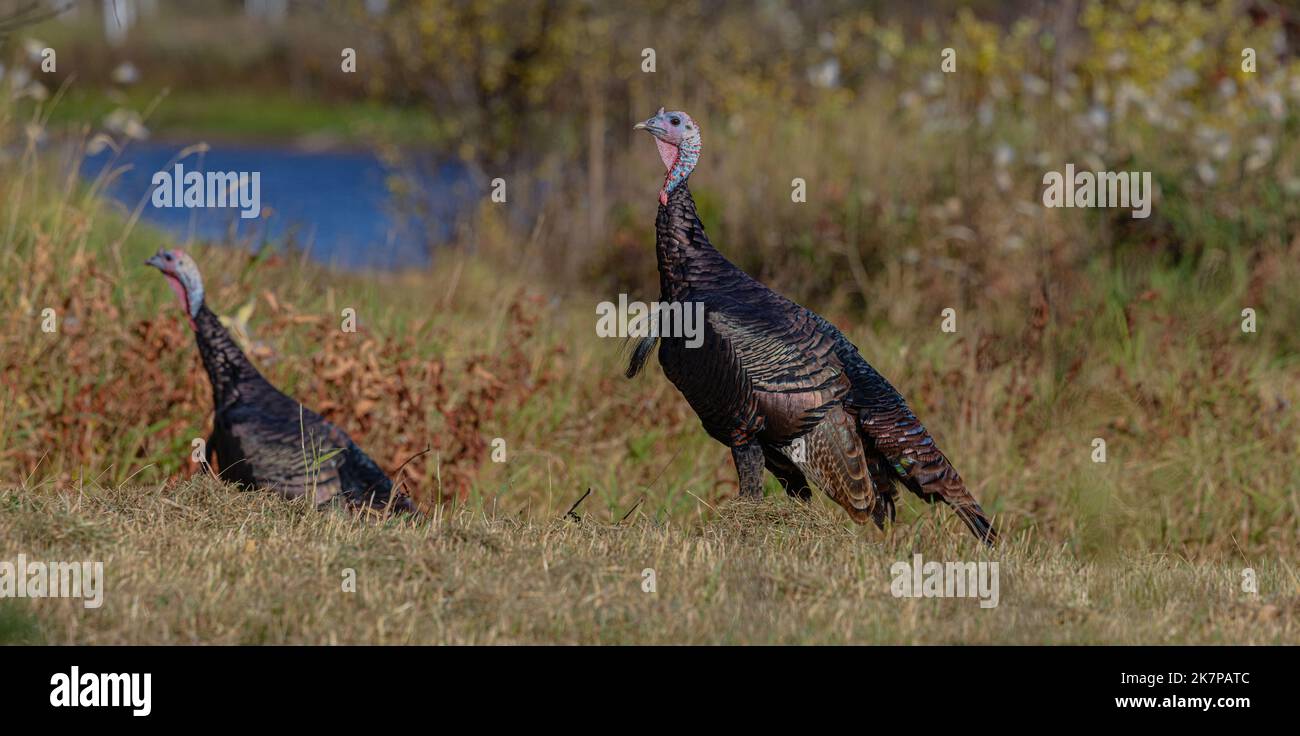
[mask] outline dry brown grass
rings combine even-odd
[[[42,488],[0,493],[0,559],[103,559],[106,569],[105,604],[93,611],[72,600],[7,600],[0,603],[0,628],[10,639],[58,643],[1010,643],[1294,643],[1300,640],[1300,601],[1294,564],[1258,563],[1261,590],[1291,592],[1249,596],[1239,591],[1240,563],[1196,565],[1172,555],[1124,553],[1105,563],[1082,563],[1066,552],[1014,541],[987,557],[948,523],[900,529],[886,537],[847,524],[830,509],[773,498],[758,507],[734,501],[689,521],[662,523],[638,513],[619,524],[593,512],[580,521],[523,519],[487,508],[450,508],[431,521],[365,522],[343,512],[320,513],[259,493],[232,493],[228,487],[202,480],[171,487],[86,488],[74,497]],[[1000,604],[985,611],[972,599],[897,599],[890,594],[890,564],[910,558],[914,549],[930,559],[989,559],[1000,561]],[[343,570],[356,570],[356,593],[342,592]],[[656,593],[642,591],[642,571],[656,571]]]

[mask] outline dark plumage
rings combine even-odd
[[[686,398],[710,436],[732,449],[743,498],[761,498],[764,466],[782,482],[790,496],[810,499],[809,481],[821,488],[859,522],[893,520],[897,482],[929,502],[945,501],[977,536],[991,545],[997,538],[992,524],[934,440],[895,388],[863,359],[856,347],[822,317],[767,288],[727,260],[708,241],[686,181],[699,149],[699,131],[687,114],[661,112],[639,127],[654,133],[668,171],[656,222],[656,246],[662,301],[704,304],[704,343],[693,350],[682,337],[662,337],[658,354],[664,373]],[[639,372],[655,342],[648,337],[635,346],[627,375]],[[683,154],[674,155],[665,145],[690,153],[690,165],[683,168]]]
[[[350,506],[401,511],[415,511],[410,498],[400,493],[394,498],[393,483],[383,470],[353,442],[346,432],[278,390],[257,371],[216,316],[203,302],[202,280],[192,259],[180,250],[162,250],[146,262],[164,272],[190,318],[201,358],[211,383],[214,409],[213,431],[207,442],[207,460],[222,479],[250,488],[271,489],[290,499],[311,493],[317,506],[337,500]]]

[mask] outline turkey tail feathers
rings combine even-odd
[[[952,507],[960,519],[964,522],[974,535],[990,547],[996,546],[998,539],[998,534],[991,521],[980,506],[972,501],[971,503],[953,503]]]
[[[658,336],[648,336],[637,339],[633,347],[628,366],[625,373],[626,378],[631,379],[640,373],[650,355],[654,350],[658,342]]]

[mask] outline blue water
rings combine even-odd
[[[464,168],[453,164],[436,165],[431,157],[402,172],[390,171],[374,154],[360,151],[306,152],[287,147],[214,144],[205,152],[192,154],[179,161],[186,171],[260,172],[261,217],[242,220],[239,208],[163,208],[152,205],[153,177],[157,171],[174,171],[173,159],[185,145],[147,142],[131,144],[115,162],[115,167],[130,166],[108,188],[107,195],[130,212],[143,200],[141,219],[173,234],[181,244],[194,241],[230,242],[233,228],[235,242],[260,247],[282,248],[287,242],[323,263],[350,269],[389,269],[427,264],[431,248],[449,237],[458,206],[469,186]],[[387,186],[389,176],[410,175],[424,193],[416,205],[425,212],[419,217],[401,212]],[[94,178],[111,159],[110,151],[87,157],[82,168],[83,177]]]

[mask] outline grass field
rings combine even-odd
[[[887,536],[845,526],[836,510],[772,498],[761,506],[732,501],[685,519],[660,522],[641,512],[620,521],[597,511],[574,520],[521,517],[500,508],[446,508],[430,521],[369,523],[343,513],[325,513],[203,480],[172,486],[87,487],[75,495],[40,489],[0,494],[0,532],[5,552],[22,548],[31,559],[103,559],[108,588],[102,609],[87,612],[77,600],[0,600],[0,636],[7,642],[86,643],[155,642],[198,643],[1046,643],[1295,643],[1299,611],[1293,599],[1279,601],[1237,593],[1240,564],[1195,564],[1175,554],[1120,553],[1105,562],[1083,562],[1065,550],[1013,541],[990,556],[1000,564],[1000,597],[996,608],[981,609],[975,599],[902,599],[891,596],[889,566],[918,550],[931,559],[965,559],[974,554],[952,525],[899,528]],[[1268,562],[1257,570],[1261,590],[1295,589],[1295,567]],[[355,570],[355,592],[344,592],[346,570]],[[645,569],[654,570],[654,592],[643,590]]]
[[[439,143],[439,134],[432,120],[422,112],[362,103],[343,105],[290,97],[270,91],[238,89],[216,91],[185,88],[137,88],[109,93],[81,86],[71,86],[51,111],[50,125],[76,125],[87,120],[102,120],[117,109],[154,110],[148,121],[149,128],[172,140],[234,140],[242,142],[283,141],[317,145],[357,146],[377,141],[431,147]]]

